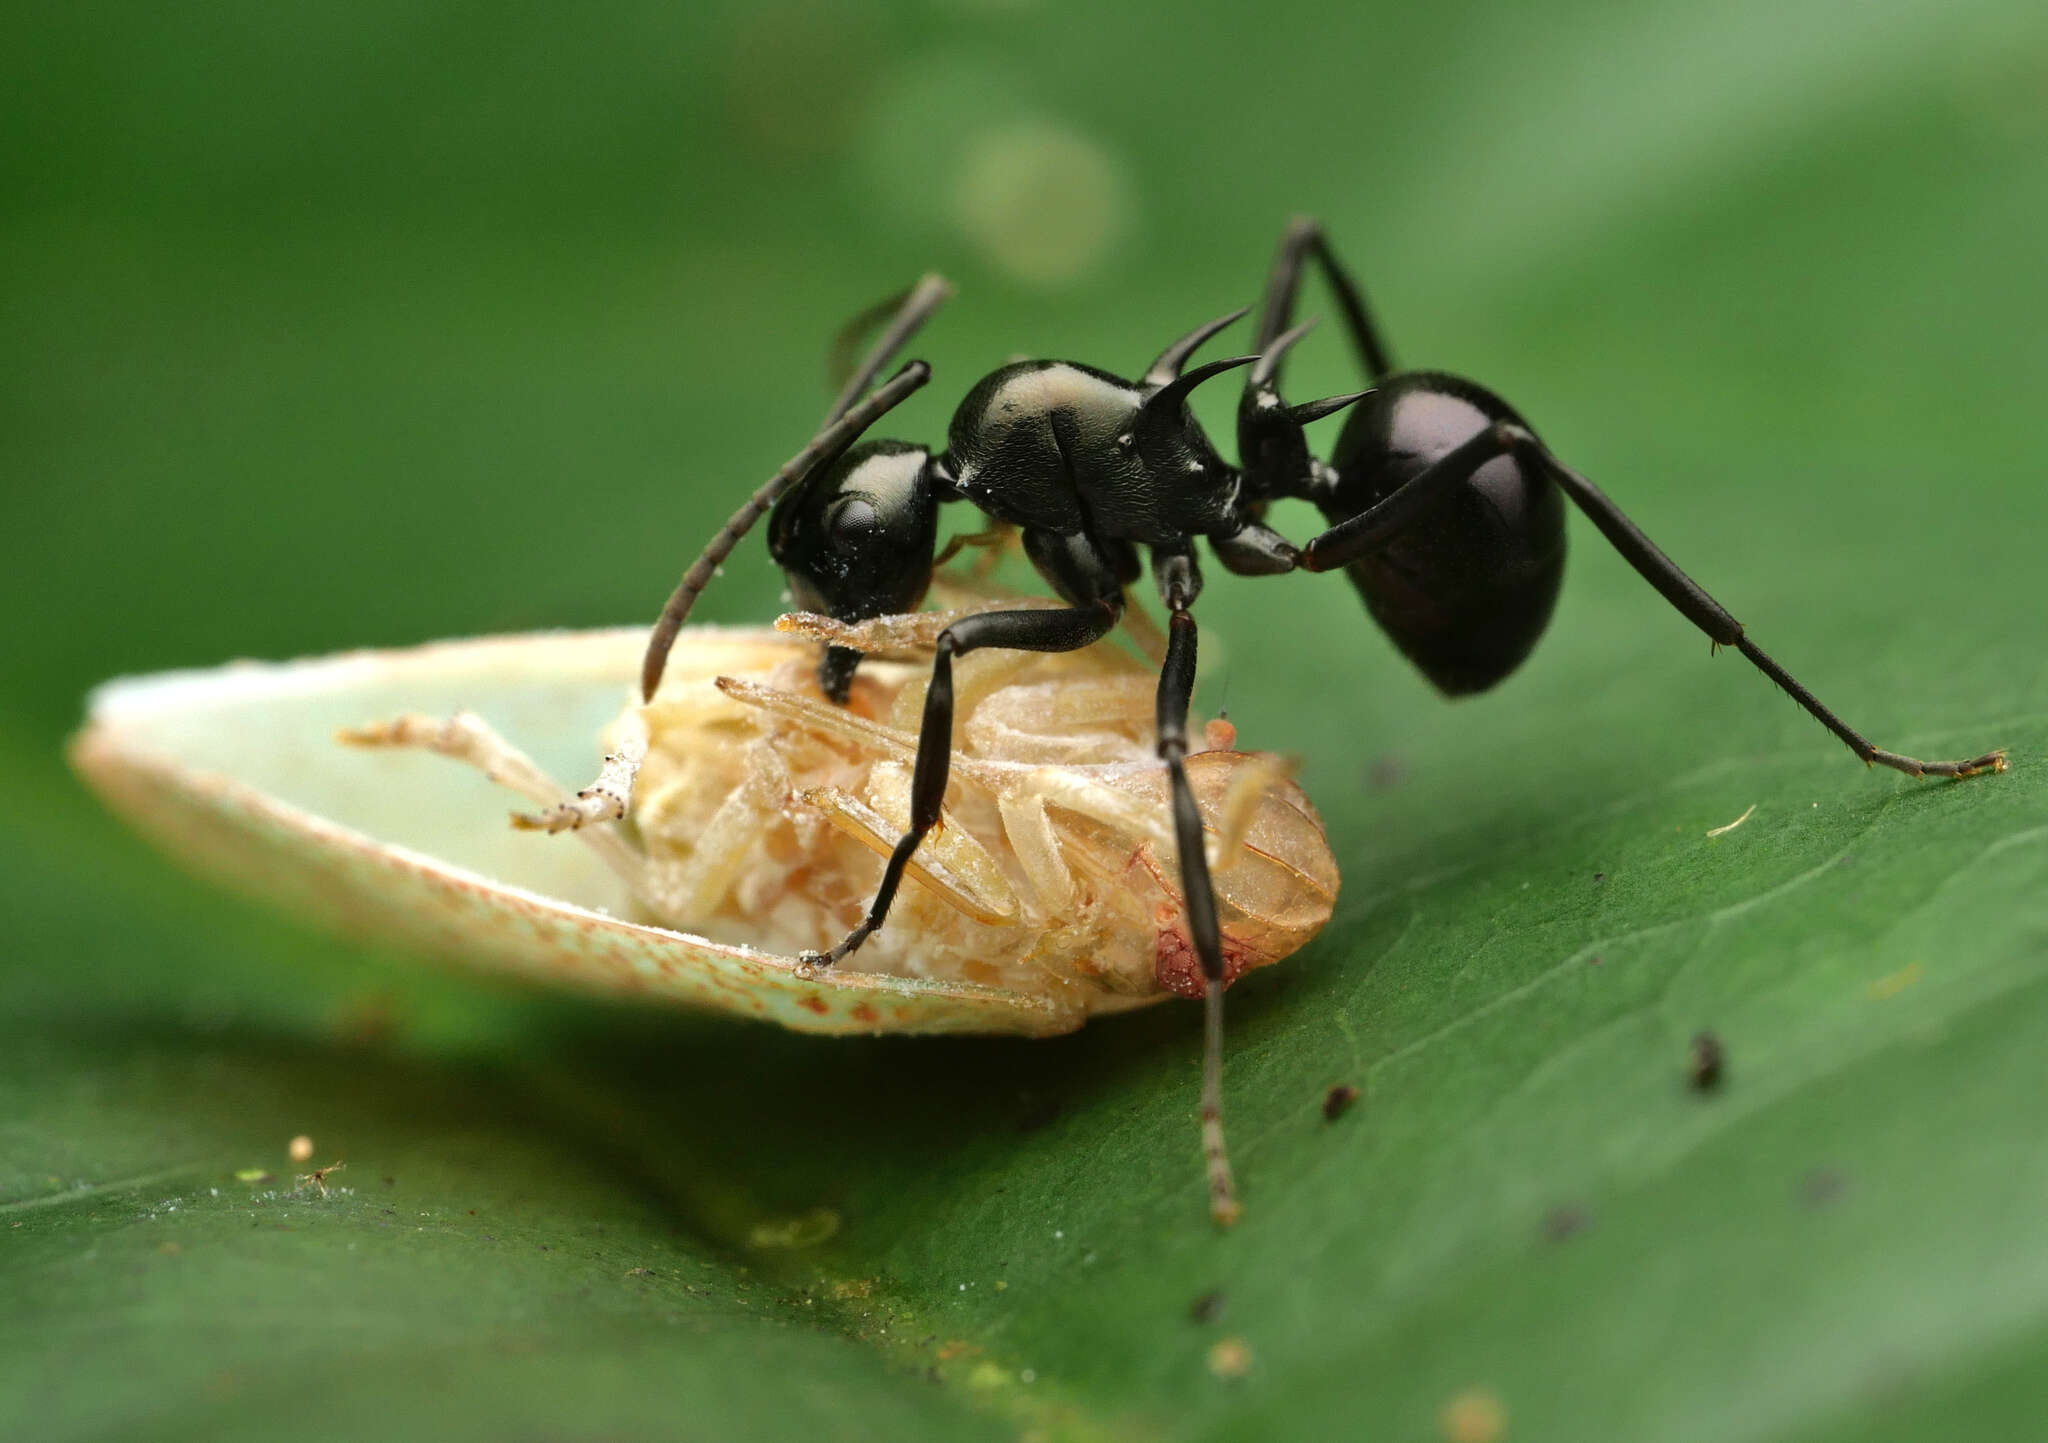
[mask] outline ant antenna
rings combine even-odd
[[[818,464],[845,451],[872,423],[930,380],[930,366],[914,359],[858,404],[846,409],[754,494],[728,519],[684,575],[654,625],[642,664],[641,681],[643,699],[650,702],[661,681],[668,655],[697,598],[738,543],[785,491],[808,475]]]
[[[878,303],[851,319],[834,338],[828,359],[828,379],[840,389],[822,423],[828,425],[841,417],[874,383],[896,352],[951,295],[954,287],[937,273],[927,273],[908,289]],[[859,340],[887,317],[895,318],[854,370],[853,355]]]

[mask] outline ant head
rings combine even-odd
[[[930,583],[937,535],[937,508],[943,492],[933,458],[924,447],[884,440],[856,445],[791,488],[775,505],[768,524],[770,553],[784,571],[797,606],[847,622],[912,611],[921,603]]]
[[[1335,396],[1295,406],[1286,405],[1279,392],[1279,372],[1286,352],[1315,324],[1311,320],[1276,337],[1257,359],[1240,402],[1238,417],[1238,446],[1247,497],[1259,501],[1312,494],[1317,466],[1306,439],[1305,426],[1352,404],[1371,392]]]

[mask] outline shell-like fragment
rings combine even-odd
[[[943,826],[927,841],[886,925],[840,968],[811,971],[794,954],[831,943],[861,914],[905,818],[924,666],[868,661],[847,709],[823,703],[810,677],[816,646],[778,631],[692,627],[675,650],[662,691],[644,707],[631,698],[645,633],[638,629],[510,636],[121,680],[96,690],[71,760],[106,803],[181,861],[341,930],[553,985],[755,1016],[807,1031],[1050,1034],[1181,989],[1187,948],[1161,768],[1150,751],[1151,676],[1112,643],[1069,657],[982,653],[960,664],[953,776]],[[1226,948],[1236,969],[1279,960],[1309,939],[1329,916],[1338,880],[1314,812],[1273,757],[1227,750],[1193,755],[1188,770],[1209,824]],[[513,829],[494,783],[522,792],[572,836]],[[549,779],[590,776],[603,737],[614,749],[598,785],[573,800]]]

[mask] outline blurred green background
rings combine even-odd
[[[2048,670],[2040,638],[2048,313],[2048,16],[2017,1],[1079,6],[1042,0],[528,7],[264,4],[11,7],[0,70],[0,519],[7,642],[0,710],[0,1433],[11,1437],[1068,1438],[1868,1439],[2031,1434],[2048,1399],[2048,1166],[2038,1105],[2048,1073]],[[1210,584],[1201,708],[1227,707],[1249,743],[1300,752],[1346,876],[1337,921],[1309,952],[1235,992],[1230,1104],[1250,1218],[1225,1238],[1204,1221],[1193,1135],[1197,1018],[1169,1008],[1053,1043],[826,1042],[494,991],[320,939],[190,883],[96,810],[59,760],[86,688],[109,674],[463,634],[647,618],[719,516],[803,441],[821,408],[823,341],[854,310],[933,267],[961,291],[919,346],[939,375],[890,425],[932,439],[971,380],[1019,351],[1135,370],[1171,335],[1256,295],[1281,225],[1316,213],[1371,289],[1399,356],[1494,384],[1838,710],[1886,745],[1934,757],[2013,746],[2012,774],[1952,788],[1866,772],[1732,656],[1717,660],[1582,524],[1552,638],[1498,694],[1445,708],[1374,632],[1338,577]],[[699,611],[724,622],[772,615],[780,583],[754,544]],[[285,1140],[303,1130],[350,1167],[333,1197],[290,1196]],[[1686,1039],[1706,1025],[1728,1041],[1729,1084],[1710,1100],[1682,1088]],[[1326,328],[1292,370],[1298,397],[1351,388],[1344,347]],[[759,1247],[778,1223],[826,1211],[838,1232],[808,1248]],[[1318,1104],[1342,1080],[1367,1097],[1334,1125]],[[1250,1370],[1219,1378],[1209,1350],[1234,1337]]]

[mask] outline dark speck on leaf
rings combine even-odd
[[[1385,791],[1394,788],[1406,779],[1408,770],[1405,760],[1398,755],[1389,753],[1374,759],[1368,767],[1366,778],[1367,787],[1374,791]]]
[[[1190,1316],[1192,1321],[1198,1324],[1206,1324],[1214,1322],[1222,1315],[1227,1301],[1224,1293],[1220,1290],[1213,1290],[1198,1297],[1190,1307]]]
[[[1606,882],[1606,874],[1603,872],[1595,872],[1593,876],[1593,881],[1597,884]]]
[[[1589,960],[1589,965],[1597,967],[1603,965],[1603,958],[1598,955],[1594,955]]]
[[[1360,1096],[1359,1089],[1349,1084],[1339,1084],[1330,1088],[1325,1095],[1322,1106],[1323,1114],[1326,1120],[1335,1120],[1345,1112]]]
[[[1726,1068],[1726,1051],[1718,1036],[1711,1031],[1703,1030],[1694,1036],[1690,1046],[1688,1066],[1688,1079],[1690,1087],[1696,1092],[1705,1093],[1718,1089],[1724,1079]]]
[[[1562,1243],[1582,1232],[1589,1225],[1590,1217],[1584,1209],[1574,1205],[1564,1205],[1552,1209],[1545,1217],[1543,1223],[1543,1234],[1547,1241],[1554,1243]]]
[[[1847,1189],[1849,1180],[1845,1174],[1831,1167],[1820,1167],[1809,1171],[1801,1181],[1800,1190],[1801,1200],[1808,1208],[1822,1208],[1836,1202]]]

